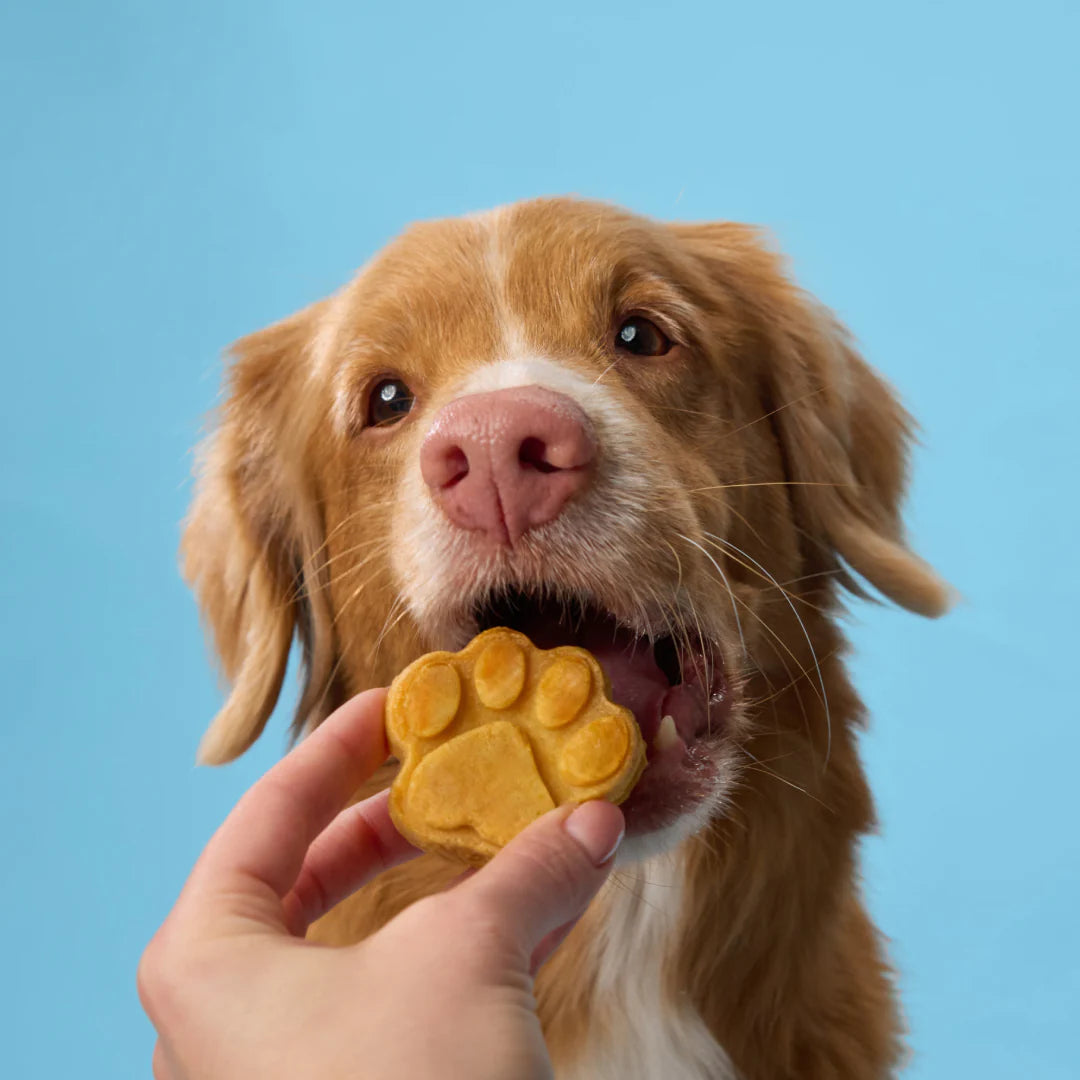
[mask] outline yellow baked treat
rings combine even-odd
[[[599,662],[585,649],[569,646],[540,651],[525,635],[504,627],[482,632],[458,653],[434,652],[417,659],[394,680],[386,701],[386,728],[391,749],[402,764],[390,792],[390,813],[399,831],[418,847],[480,866],[530,822],[558,805],[602,798],[617,804],[627,797],[646,765],[645,747],[632,712],[607,700],[610,688]]]

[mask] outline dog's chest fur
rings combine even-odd
[[[617,872],[607,886],[607,919],[595,943],[597,971],[595,1007],[602,1022],[592,1026],[585,1047],[575,1060],[559,1072],[560,1080],[726,1080],[736,1075],[727,1055],[689,1002],[680,1000],[671,992],[669,969],[682,906],[683,862],[677,853],[657,856]]]

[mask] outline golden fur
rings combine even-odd
[[[502,357],[510,324],[517,346],[606,385],[636,432],[640,455],[655,477],[647,523],[611,557],[643,583],[634,611],[652,611],[663,596],[683,589],[740,680],[732,743],[738,775],[713,821],[685,844],[686,883],[678,936],[662,979],[672,1000],[689,1001],[747,1080],[884,1078],[899,1060],[901,1027],[882,947],[859,899],[855,843],[873,824],[873,808],[854,742],[863,711],[845,672],[837,617],[840,586],[859,592],[856,574],[913,612],[934,616],[947,607],[947,589],[905,545],[900,514],[910,422],[887,385],[865,364],[831,316],[794,285],[755,229],[732,223],[665,225],[598,204],[560,199],[528,202],[481,217],[416,225],[367,266],[342,292],[236,344],[220,423],[203,448],[198,487],[183,543],[184,562],[233,690],[201,746],[202,761],[221,763],[243,752],[259,734],[277,699],[294,633],[303,648],[304,674],[295,730],[308,729],[354,692],[381,684],[437,641],[403,593],[403,477],[415,458],[426,420],[471,372]],[[557,1066],[572,1064],[596,1027],[618,1031],[620,1019],[591,997],[595,966],[590,948],[611,897],[604,893],[537,979],[539,1009]],[[323,919],[312,935],[328,944],[359,940],[413,900],[447,884],[458,868],[428,856],[388,873]],[[680,336],[663,363],[614,364],[608,347],[613,321],[628,311],[643,312]],[[401,374],[417,392],[418,407],[396,429],[360,431],[366,388],[377,373]],[[556,570],[570,588],[583,584],[571,556],[526,548],[518,569],[525,580]],[[388,765],[366,790],[387,785]]]

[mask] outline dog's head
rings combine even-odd
[[[886,385],[859,357],[830,315],[794,286],[753,229],[735,224],[665,225],[594,203],[560,199],[528,202],[483,215],[416,226],[387,248],[338,294],[236,344],[221,421],[203,447],[200,480],[183,543],[185,567],[210,625],[233,692],[201,744],[202,761],[223,763],[244,751],[259,734],[277,699],[294,634],[303,646],[304,671],[297,730],[316,724],[346,696],[389,679],[423,650],[460,648],[479,628],[505,624],[526,631],[539,646],[581,643],[601,659],[617,700],[633,708],[650,750],[650,765],[626,808],[631,831],[668,836],[701,821],[723,796],[744,720],[738,687],[752,669],[808,671],[816,622],[832,608],[837,581],[857,590],[856,574],[905,607],[933,616],[946,606],[945,587],[904,545],[900,516],[909,420]]]

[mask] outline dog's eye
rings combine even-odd
[[[366,426],[388,426],[401,420],[413,407],[414,397],[408,386],[400,379],[383,379],[374,386],[369,398],[367,411]]]
[[[641,316],[634,316],[624,321],[618,331],[616,338],[616,348],[640,356],[662,356],[671,349],[672,343],[662,331],[651,321]]]

